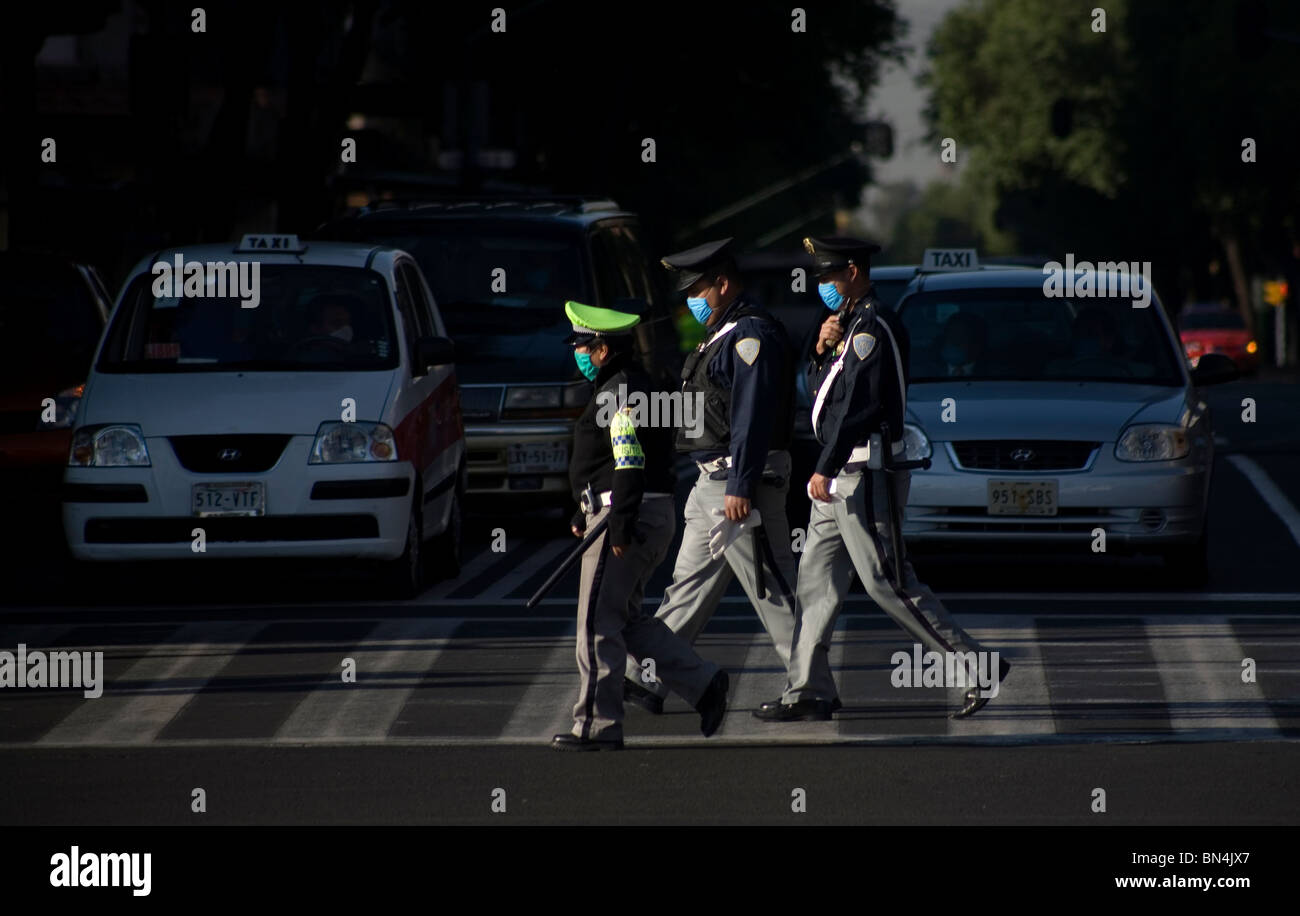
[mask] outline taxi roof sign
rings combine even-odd
[[[924,252],[921,268],[922,272],[957,271],[979,269],[979,263],[976,248],[954,249],[927,248]]]
[[[260,251],[271,252],[300,253],[306,251],[306,245],[302,244],[296,234],[245,234],[235,251]]]

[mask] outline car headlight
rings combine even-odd
[[[350,422],[333,421],[321,423],[310,453],[309,464],[325,464],[397,461],[398,457],[392,429],[385,424],[370,422]]]
[[[108,424],[79,428],[74,434],[69,457],[69,466],[80,467],[147,467],[151,465],[144,438],[139,426],[132,424]]]
[[[85,386],[84,383],[60,392],[54,400],[55,414],[54,419],[48,423],[43,420],[44,410],[42,410],[42,418],[38,425],[38,429],[44,430],[55,429],[65,429],[73,426]]]
[[[1180,427],[1151,424],[1132,426],[1125,430],[1118,441],[1115,450],[1115,458],[1124,461],[1162,461],[1179,459],[1186,456],[1189,452],[1188,438],[1185,430]]]
[[[537,387],[516,387],[508,388],[505,396],[504,409],[521,409],[560,408],[562,403],[562,392],[560,386],[541,386]]]
[[[905,423],[903,440],[905,445],[904,461],[914,461],[932,457],[932,446],[929,439],[920,427],[909,423]]]

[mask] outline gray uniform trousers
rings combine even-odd
[[[917,578],[910,563],[905,561],[901,583],[891,581],[881,563],[882,555],[893,562],[886,488],[887,475],[882,471],[840,472],[835,495],[847,498],[828,503],[813,499],[809,529],[800,563],[797,591],[798,623],[789,671],[791,680],[781,701],[790,704],[802,699],[834,700],[838,695],[827,655],[836,623],[855,568],[869,596],[925,649],[940,652],[982,651],[982,647],[953,621],[939,599]],[[898,507],[905,507],[910,484],[910,471],[894,474]]]
[[[789,665],[794,629],[794,606],[785,598],[770,561],[764,557],[765,598],[758,598],[754,559],[754,536],[746,529],[717,560],[710,558],[709,532],[723,517],[712,515],[710,509],[724,509],[726,480],[711,481],[707,472],[701,472],[686,502],[684,535],[675,565],[673,577],[655,616],[691,644],[715,612],[733,577],[737,576],[771,639],[784,667]],[[782,478],[783,485],[757,484],[751,498],[752,508],[758,509],[779,572],[789,588],[793,590],[796,567],[792,552],[785,506],[791,466],[788,451],[770,452],[764,474]],[[629,661],[626,676],[648,690],[665,697],[669,689],[661,683],[646,683],[636,663]]]
[[[583,553],[578,606],[576,655],[580,674],[580,693],[574,708],[574,736],[607,741],[622,738],[623,702],[623,677],[629,651],[635,659],[654,658],[657,675],[693,706],[699,702],[719,667],[699,657],[685,640],[675,635],[662,621],[642,611],[644,584],[665,557],[675,532],[675,506],[673,498],[643,499],[635,528],[646,540],[628,544],[621,559],[612,555],[606,532]],[[599,522],[610,509],[603,507],[598,515],[587,515],[587,530]]]

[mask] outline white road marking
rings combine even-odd
[[[579,679],[575,654],[576,621],[565,635],[546,639],[556,644],[545,660],[543,668],[536,673],[500,735],[501,740],[551,739],[554,735],[571,731],[573,726],[573,706],[578,697]]]
[[[1287,497],[1258,464],[1245,455],[1235,454],[1227,457],[1227,461],[1239,470],[1252,484],[1269,507],[1279,518],[1288,530],[1296,544],[1300,547],[1300,513]]]
[[[541,569],[556,565],[559,557],[570,552],[579,542],[576,538],[571,541],[557,540],[548,543],[521,563],[510,565],[510,571],[488,586],[479,596],[479,600],[499,600],[521,585]]]
[[[1278,724],[1258,683],[1243,683],[1241,661],[1246,657],[1226,617],[1203,618],[1194,624],[1151,621],[1146,624],[1147,637],[1165,693],[1172,727],[1180,731],[1198,731],[1206,729],[1242,728],[1245,719],[1262,735],[1278,735]]]
[[[1055,735],[1056,727],[1038,634],[1032,618],[1004,615],[991,619],[986,616],[968,618],[980,622],[979,626],[968,623],[966,615],[953,616],[987,651],[998,651],[1012,666],[1006,682],[999,686],[999,692],[979,712],[967,719],[949,720],[949,736],[956,738],[1003,735]]]
[[[293,740],[312,736],[349,738],[384,737],[419,683],[436,662],[447,639],[461,621],[453,618],[383,620],[351,653],[356,661],[357,681],[350,684],[341,683],[341,667],[326,677],[320,686],[301,701],[276,733],[276,740]]]
[[[187,625],[134,664],[114,683],[106,686],[104,695],[79,707],[41,737],[40,745],[138,745],[156,742],[157,736],[166,726],[240,650],[262,626],[261,622],[226,622]],[[125,693],[120,685],[134,681],[142,682],[137,692]]]
[[[416,599],[405,603],[414,604],[428,603],[432,599],[446,598],[451,592],[464,585],[497,563],[510,560],[510,541],[507,537],[505,545],[508,549],[500,554],[489,549],[484,549],[462,563],[462,569],[456,578],[441,582],[426,591]],[[527,543],[527,540],[520,540],[519,544]]]

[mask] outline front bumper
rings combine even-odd
[[[983,545],[1070,547],[1091,545],[1095,528],[1104,529],[1108,551],[1114,546],[1125,552],[1156,550],[1197,541],[1204,529],[1210,462],[1189,456],[1175,461],[1142,463],[1120,461],[1114,457],[1114,442],[1104,443],[1084,470],[1023,472],[1003,470],[969,470],[957,468],[947,444],[936,442],[930,470],[912,472],[902,531],[908,542],[922,548],[945,546],[974,548]],[[989,515],[987,505],[988,480],[1032,481],[1047,479],[1058,481],[1058,514],[1054,516],[1023,516]]]
[[[166,437],[147,439],[152,468],[67,468],[64,477],[62,513],[69,550],[78,560],[151,560],[199,556],[192,549],[194,528],[203,528],[207,555],[228,558],[270,557],[392,559],[402,555],[405,545],[415,472],[408,461],[308,466],[313,436],[293,436],[273,468],[263,472],[199,473],[183,468]],[[198,517],[191,512],[193,484],[260,482],[265,485],[265,515],[256,517]]]
[[[471,424],[466,426],[466,441],[468,482],[467,493],[471,496],[525,495],[544,499],[571,500],[568,470],[574,423],[561,421],[541,423],[519,423]],[[541,470],[511,470],[508,461],[508,450],[511,445],[546,446],[561,442],[565,448],[564,466]]]

